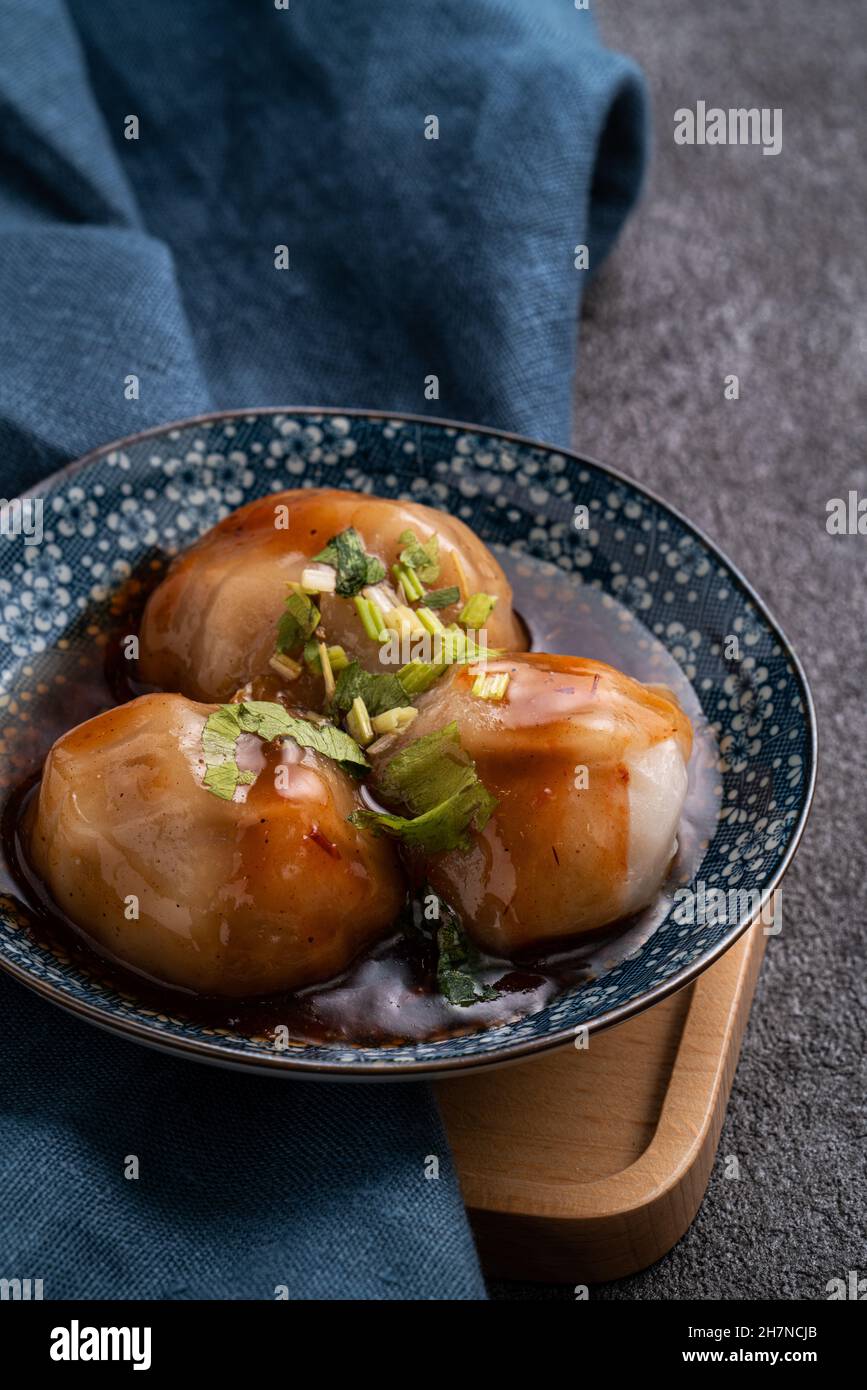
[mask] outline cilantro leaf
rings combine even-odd
[[[350,527],[331,538],[321,552],[313,557],[314,561],[332,565],[337,571],[335,593],[342,597],[354,597],[366,586],[375,585],[385,578],[386,570],[379,560],[365,552],[361,538],[355,529]]]
[[[300,747],[308,747],[341,764],[345,770],[357,773],[367,769],[369,765],[363,751],[349,734],[328,723],[317,725],[301,718],[287,716],[288,727],[284,731],[286,736],[292,738]]]
[[[278,652],[288,654],[297,649],[315,631],[320,619],[320,612],[309,597],[298,589],[293,589],[285,598],[284,611],[279,620],[276,647]]]
[[[439,539],[435,533],[425,543],[420,542],[412,530],[406,530],[399,537],[399,543],[405,547],[400,553],[400,562],[417,573],[420,580],[425,583],[433,583],[439,576],[440,571],[439,560]]]
[[[396,673],[411,702],[416,695],[423,693],[429,689],[434,683],[449,668],[446,663],[438,664],[428,663],[413,659]]]
[[[387,764],[379,780],[379,792],[385,802],[400,802],[410,812],[409,816],[369,810],[356,811],[350,818],[355,824],[392,836],[408,846],[431,854],[469,846],[469,829],[482,830],[497,804],[478,777],[474,762],[461,748],[456,721],[442,729],[413,741]]]
[[[460,589],[456,586],[450,586],[442,589],[428,591],[423,598],[425,606],[432,609],[440,609],[456,603],[460,600]]]
[[[496,990],[474,978],[473,972],[478,969],[480,960],[478,951],[465,933],[457,915],[443,900],[439,899],[441,919],[436,936],[438,950],[437,973],[437,982],[439,990],[449,1003],[463,1008],[481,1002],[488,1002],[499,997]]]
[[[237,786],[243,784],[249,784],[255,781],[255,775],[252,771],[240,769],[235,761],[230,759],[208,768],[203,783],[206,788],[222,799],[232,800]]]
[[[287,724],[292,718],[280,703],[265,701],[248,701],[225,707],[233,711],[237,711],[236,717],[240,731],[260,736],[265,742],[269,742],[288,732]]]
[[[339,763],[348,771],[356,772],[369,766],[361,749],[349,735],[329,724],[316,725],[307,720],[291,715],[279,704],[264,700],[223,705],[209,715],[202,732],[202,746],[207,769],[202,784],[221,799],[232,800],[238,785],[249,784],[256,780],[254,772],[240,769],[237,762],[237,741],[243,733],[256,735],[266,742],[285,737],[293,739],[299,746],[311,748]]]
[[[332,709],[344,714],[348,712],[357,696],[362,699],[370,716],[375,717],[392,709],[406,706],[410,697],[396,674],[372,674],[360,667],[357,661],[353,661],[339,674],[331,704]]]
[[[457,722],[453,721],[443,728],[414,740],[388,763],[380,779],[379,786],[384,799],[400,801],[415,814],[424,814],[467,785],[470,777],[478,782],[474,763],[461,746]],[[492,811],[496,802],[490,797]]]
[[[237,739],[241,731],[236,711],[238,706],[225,705],[220,707],[209,716],[202,731],[202,745],[206,761],[209,766],[234,756]]]

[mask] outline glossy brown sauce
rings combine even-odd
[[[199,996],[165,986],[95,952],[83,933],[59,912],[27,866],[20,839],[21,819],[37,787],[42,760],[56,738],[74,725],[145,691],[131,676],[135,664],[124,658],[124,638],[136,630],[146,595],[162,576],[162,565],[152,564],[135,576],[113,602],[110,626],[104,631],[85,627],[88,643],[72,638],[73,653],[58,651],[55,678],[36,691],[4,757],[5,799],[0,847],[0,890],[17,900],[40,942],[154,1011],[254,1037],[271,1037],[283,1027],[292,1041],[379,1044],[426,1040],[477,1030],[535,1013],[564,991],[588,981],[634,952],[666,915],[674,889],[694,874],[717,820],[718,802],[715,743],[691,686],[674,660],[628,610],[575,578],[523,557],[497,552],[515,591],[515,607],[527,626],[534,650],[572,653],[608,663],[636,679],[670,686],[694,724],[695,738],[677,858],[655,904],[613,928],[586,935],[570,950],[561,942],[510,962],[483,956],[478,978],[498,990],[497,999],[462,1009],[445,1002],[436,988],[436,950],[429,926],[410,903],[391,937],[359,957],[341,977],[291,994],[246,1000]],[[255,770],[263,755],[257,739],[241,752]],[[336,848],[327,837],[318,847],[327,855]]]

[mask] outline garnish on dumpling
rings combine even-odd
[[[353,822],[352,815],[362,807],[357,778],[368,767],[364,753],[349,735],[334,725],[289,712],[282,705],[252,702],[214,708],[174,695],[149,695],[95,717],[60,738],[48,756],[38,797],[26,828],[30,859],[61,911],[103,951],[156,980],[206,994],[241,996],[290,990],[335,977],[358,953],[390,931],[403,906],[406,890],[393,845]]]
[[[534,945],[601,928],[646,906],[658,892],[675,853],[678,826],[686,795],[692,734],[690,722],[673,696],[643,685],[602,663],[559,655],[521,654],[491,661],[482,669],[455,665],[417,699],[417,719],[382,751],[368,750],[374,768],[373,787],[389,814],[359,812],[354,819],[404,843],[437,893],[456,911],[469,936],[494,955],[510,956]],[[435,747],[441,756],[429,763],[425,753]]]
[[[429,660],[435,643],[447,662],[479,654],[473,631],[483,629],[487,648],[520,650],[526,642],[513,610],[510,584],[491,552],[461,520],[418,504],[332,489],[302,489],[269,495],[234,512],[177,559],[148,601],[142,622],[139,674],[145,683],[201,700],[229,700],[237,690],[251,686],[254,695],[284,697],[317,708],[332,694],[332,682],[352,660],[370,672],[396,671],[415,659]]]

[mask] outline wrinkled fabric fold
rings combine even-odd
[[[436,6],[374,0],[362,7],[335,0],[283,9],[231,0],[149,0],[145,7],[114,0],[3,0],[0,8],[0,489],[7,498],[99,443],[206,410],[288,404],[381,408],[477,421],[567,443],[582,288],[611,248],[640,188],[645,145],[645,92],[636,66],[600,45],[591,17],[562,0],[441,0]],[[44,1279],[46,1298],[484,1298],[484,1287],[432,1093],[422,1086],[338,1086],[280,1082],[185,1064],[92,1030],[0,979],[0,1159],[5,1193],[0,1276]],[[577,246],[588,245],[589,272],[574,267]]]

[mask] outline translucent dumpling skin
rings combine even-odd
[[[308,489],[270,495],[235,512],[179,557],[148,602],[142,622],[139,672],[144,682],[164,690],[177,690],[196,700],[223,701],[267,671],[289,582],[300,582],[302,571],[334,535],[352,527],[358,532],[367,553],[381,560],[388,575],[401,550],[400,534],[411,529],[422,544],[437,534],[441,569],[436,587],[458,586],[465,598],[478,591],[498,597],[498,604],[486,625],[488,646],[520,651],[525,645],[523,634],[513,614],[511,588],[494,556],[463,522],[426,506],[331,489]],[[328,643],[340,645],[369,670],[382,670],[379,650],[366,635],[350,600],[323,594],[320,609]],[[308,699],[306,690],[298,686],[295,699]]]
[[[648,904],[659,890],[676,849],[677,828],[685,800],[692,733],[690,722],[672,696],[639,684],[603,663],[566,656],[525,654],[487,663],[488,673],[508,672],[511,680],[502,703],[473,697],[474,668],[456,667],[419,701],[420,714],[407,735],[380,755],[380,766],[410,741],[457,721],[463,748],[475,761],[479,777],[499,803],[482,832],[470,831],[470,848],[431,855],[420,867],[433,888],[458,911],[469,934],[489,952],[507,957],[538,944],[600,928]]]
[[[254,784],[238,787],[233,800],[223,800],[204,787],[201,734],[211,708],[175,695],[149,695],[104,713],[64,735],[49,753],[38,798],[25,826],[31,862],[61,910],[103,951],[159,981],[203,993],[244,996],[294,989],[338,975],[361,950],[389,931],[406,894],[393,846],[348,823],[347,816],[360,805],[355,784],[337,763],[286,738],[267,745],[250,734],[239,742],[238,763],[257,774]]]

